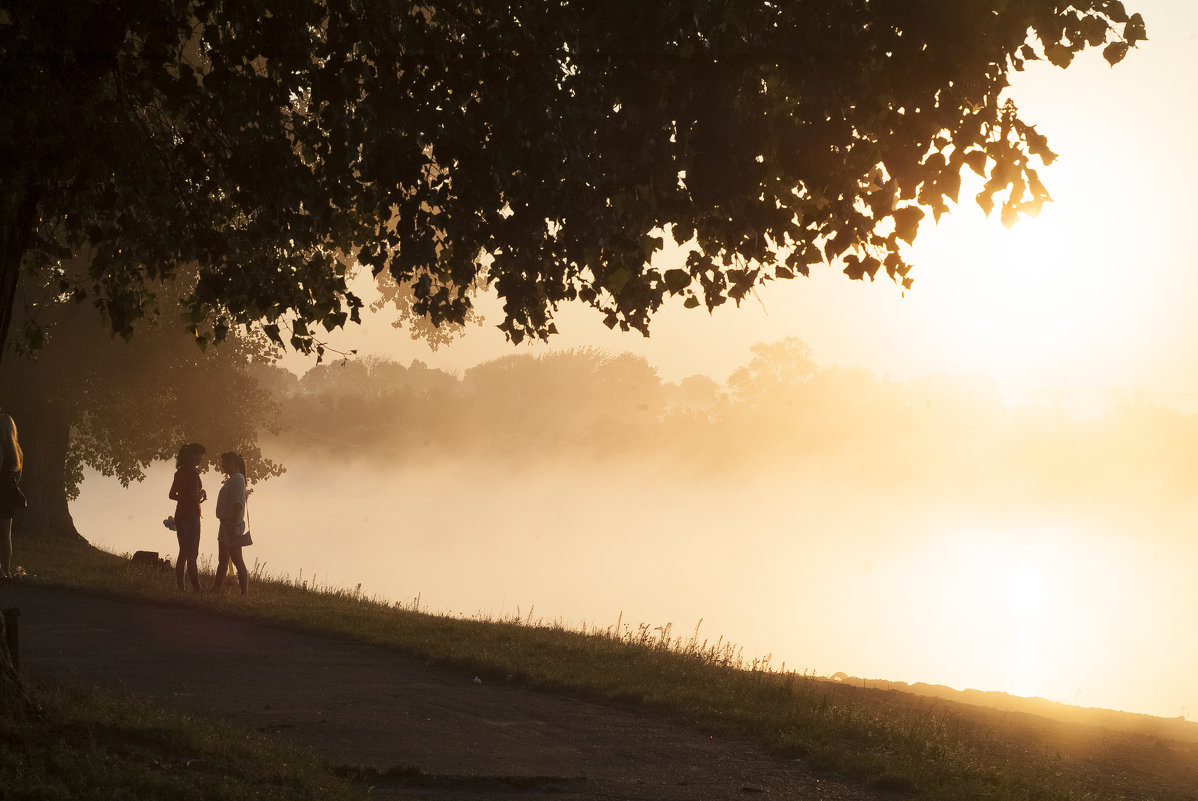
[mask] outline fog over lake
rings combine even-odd
[[[818,370],[796,383],[759,392],[750,413],[743,386],[736,403],[708,416],[658,416],[617,448],[602,437],[530,450],[445,444],[436,434],[402,428],[376,430],[376,444],[322,456],[322,445],[291,436],[263,442],[265,452],[287,465],[284,476],[257,484],[249,505],[255,544],[246,555],[272,575],[343,588],[430,611],[592,628],[670,624],[672,635],[735,643],[747,661],[767,657],[774,668],[994,690],[1171,717],[1198,712],[1198,597],[1194,502],[1173,464],[1198,437],[1193,416],[1132,402],[1099,418],[1065,420],[1045,411],[1010,411],[958,389],[885,385],[865,376]],[[129,489],[89,472],[72,511],[79,529],[92,542],[118,554],[146,548],[174,557],[174,535],[164,527],[172,465],[159,464]],[[835,431],[830,410],[843,409],[864,381],[876,389]],[[554,429],[548,405],[505,431]],[[200,557],[214,562],[216,524],[208,508]],[[209,470],[203,480],[213,498],[221,477]],[[863,413],[870,407],[884,412],[882,425]],[[594,395],[603,381],[573,391]],[[899,408],[915,416],[895,422]]]

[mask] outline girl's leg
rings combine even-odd
[[[200,524],[198,519],[193,521],[186,521],[178,524],[179,555],[176,566],[177,587],[181,590],[185,588],[185,578],[190,568],[190,583],[193,589],[199,590],[197,562],[200,534]]]
[[[199,580],[198,569],[198,542],[197,545],[191,552],[187,561],[187,566],[190,576],[190,584],[193,590],[200,591],[201,587]]]
[[[248,572],[246,568],[242,551],[244,550],[239,546],[235,546],[230,549],[232,561],[237,570],[238,580],[240,586],[241,594],[246,595],[248,588]]]
[[[196,530],[191,538],[188,542],[188,547],[184,557],[186,568],[186,572],[189,573],[189,583],[193,590],[200,591],[200,586],[198,574],[198,554],[200,537],[197,523]]]
[[[214,584],[212,590],[214,592],[218,592],[221,588],[228,570],[230,555],[229,550],[223,542],[218,541],[218,562]]]
[[[176,562],[175,569],[177,588],[182,591],[185,587],[184,578],[186,566],[186,562],[188,547],[186,534],[182,531],[183,530],[176,530],[179,547],[178,556]]]

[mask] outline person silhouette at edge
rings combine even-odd
[[[176,470],[168,497],[177,502],[174,518],[179,550],[175,571],[178,589],[185,590],[185,576],[194,591],[201,591],[198,575],[198,556],[201,533],[201,504],[207,498],[198,469],[206,452],[204,447],[196,442],[182,445],[176,459]]]
[[[7,582],[11,577],[12,542],[11,537],[12,520],[15,510],[18,506],[18,489],[23,467],[23,453],[19,444],[17,431],[14,420],[7,413],[0,413],[0,450],[2,450],[2,464],[0,464],[0,584]]]
[[[241,594],[246,595],[248,588],[248,573],[245,565],[239,540],[245,531],[246,483],[246,469],[244,460],[235,452],[226,452],[221,455],[221,470],[228,475],[218,494],[216,510],[216,515],[219,520],[218,541],[218,564],[212,592],[219,592],[225,579],[230,561],[236,567]]]

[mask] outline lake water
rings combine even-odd
[[[350,589],[435,612],[591,627],[672,625],[673,635],[736,643],[747,661],[768,656],[776,668],[983,689],[1171,717],[1198,714],[1198,598],[1193,579],[1198,547],[1184,526],[1159,513],[1150,521],[1074,507],[1014,512],[992,504],[906,499],[866,487],[847,492],[843,481],[793,477],[730,484],[725,480],[677,482],[648,470],[626,473],[565,465],[553,473],[458,465],[388,473],[375,465],[330,469],[290,459],[286,476],[259,485],[249,504],[255,544],[246,554],[273,575]],[[167,496],[172,469],[162,464],[131,489],[89,473],[71,512],[88,540],[118,554],[147,548],[174,557],[175,537],[161,522],[174,508]],[[200,556],[214,562],[216,521],[205,517]],[[209,471],[203,481],[214,499],[220,477]]]

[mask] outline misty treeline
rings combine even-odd
[[[941,376],[900,383],[861,370],[819,366],[804,343],[794,338],[754,346],[750,360],[721,384],[704,375],[666,383],[643,357],[591,349],[503,357],[453,375],[421,364],[369,359],[318,365],[300,377],[278,366],[257,367],[257,379],[281,403],[281,435],[262,443],[281,458],[314,457],[336,464],[366,460],[401,469],[470,459],[509,472],[597,467],[612,471],[660,470],[671,479],[758,476],[786,493],[792,482],[816,477],[858,491],[861,503],[907,494],[982,499],[1001,508],[1065,500],[1101,504],[1115,493],[1161,504],[1188,498],[1188,462],[1198,446],[1198,417],[1132,397],[1113,401],[1102,414],[1079,417],[1067,408],[1041,405],[1008,406],[986,382]]]

